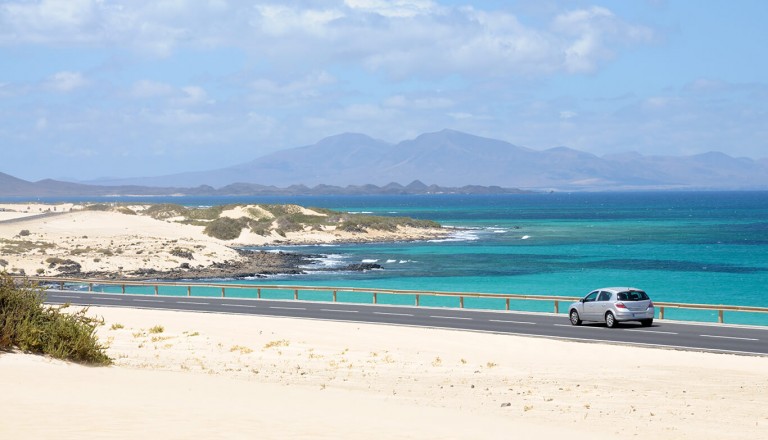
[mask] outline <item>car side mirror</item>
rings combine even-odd
[[[579,301],[579,302],[584,303],[585,302],[585,298],[581,298]]]

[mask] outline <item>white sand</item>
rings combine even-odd
[[[232,315],[92,307],[91,312],[105,317],[106,323],[99,331],[117,365],[106,368],[90,368],[22,354],[0,354],[0,415],[0,438],[159,438],[372,439],[603,438],[607,437],[669,439],[768,439],[768,358],[629,347],[445,330]],[[151,333],[154,326],[163,326],[163,332]]]
[[[401,227],[394,232],[372,231],[361,233],[338,231],[333,228],[288,232],[283,236],[274,231],[263,237],[244,228],[240,237],[230,241],[219,240],[204,234],[204,227],[178,223],[179,218],[157,219],[144,215],[133,215],[112,211],[83,211],[80,206],[69,204],[54,205],[0,204],[0,270],[28,275],[55,276],[60,274],[59,266],[51,263],[52,259],[71,260],[81,265],[81,272],[103,272],[128,274],[141,269],[153,269],[163,271],[177,269],[186,264],[193,268],[200,266],[207,267],[213,264],[238,261],[243,258],[234,248],[277,244],[309,244],[341,242],[408,240],[442,237],[449,234],[450,230],[424,229]],[[272,215],[258,207],[253,205],[233,208],[223,213],[230,217]],[[297,212],[312,215],[325,215],[297,206],[289,206]],[[146,209],[149,205],[124,207],[138,213]],[[191,258],[179,257],[187,253]],[[39,216],[46,213],[54,215]]]

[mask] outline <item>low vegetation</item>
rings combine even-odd
[[[71,313],[64,312],[68,305],[52,306],[43,304],[43,296],[40,289],[30,284],[17,285],[7,273],[0,273],[0,350],[8,350],[16,348],[26,352],[48,355],[55,358],[93,365],[109,365],[113,361],[105,354],[105,347],[100,344],[96,336],[96,329],[104,321],[87,316],[87,308]]]
[[[242,231],[248,224],[248,220],[245,218],[235,219],[227,217],[222,217],[213,221],[204,228],[204,233],[212,237],[224,240],[233,240],[237,238],[241,235]]]
[[[395,232],[401,227],[426,228],[438,228],[442,227],[437,222],[426,220],[420,220],[404,217],[388,217],[346,213],[320,208],[312,208],[308,210],[295,205],[259,205],[260,212],[252,208],[248,210],[249,217],[241,217],[237,219],[226,217],[217,218],[206,224],[204,232],[208,235],[223,240],[233,240],[239,237],[243,230],[248,230],[256,234],[264,236],[274,233],[283,236],[290,232],[311,231],[320,231],[326,228],[340,231],[356,233],[363,233],[373,230]],[[197,224],[193,219],[186,222]],[[222,208],[219,213],[224,212]]]

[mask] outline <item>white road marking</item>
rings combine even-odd
[[[381,312],[373,312],[373,314],[383,315],[402,316],[407,316],[412,317],[415,315],[411,314],[399,313]]]
[[[165,301],[155,300],[150,300],[140,299],[136,299],[133,301],[140,302],[147,302],[158,303],[162,303]]]
[[[755,338],[735,337],[726,336],[710,335],[700,335],[698,336],[712,338],[730,339],[739,340],[754,341],[758,341],[760,340]]]
[[[306,308],[296,307],[284,307],[274,306],[270,306],[268,308],[272,309],[276,309],[295,310],[306,310]]]
[[[258,306],[253,305],[249,305],[231,304],[220,304],[224,306],[237,307],[254,308],[258,308]]]
[[[472,320],[472,318],[466,317],[461,317],[441,316],[431,315],[428,317],[435,318],[447,319],[464,320]]]
[[[111,298],[103,297],[105,298],[100,298],[101,300],[112,301],[121,301],[124,299],[120,298]]]
[[[346,310],[328,309],[319,309],[322,311],[333,312],[352,313],[358,313],[358,311],[354,310]]]
[[[80,299],[83,297],[79,296],[74,296],[60,295],[59,297],[63,298]]]
[[[175,303],[180,304],[186,304],[205,305],[210,305],[210,303],[206,302],[202,302],[184,301],[175,301]]]
[[[503,320],[499,320],[491,319],[490,322],[506,323],[523,324],[536,325],[536,323],[532,322],[521,321]]]
[[[678,335],[679,333],[674,332],[660,331],[652,330],[632,329],[624,329],[627,331],[631,331],[647,333],[667,334],[674,335]]]

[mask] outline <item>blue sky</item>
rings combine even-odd
[[[286,0],[276,1],[188,0],[16,0],[0,2],[0,171],[25,179],[149,176],[222,167],[244,162],[280,149],[311,144],[329,135],[357,131],[392,143],[448,128],[500,139],[534,149],[565,146],[601,155],[634,151],[649,155],[688,155],[718,150],[737,157],[768,158],[768,25],[768,2],[760,0],[473,1],[447,0]]]

